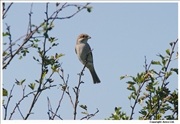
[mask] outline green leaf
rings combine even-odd
[[[39,42],[41,40],[37,39],[34,39],[35,42]]]
[[[44,71],[42,77],[43,80],[46,74],[47,74],[46,71]]]
[[[87,11],[90,13],[92,11],[92,7],[90,5],[88,8],[87,6]]]
[[[5,100],[3,98],[2,103],[3,105],[5,101]]]
[[[132,89],[135,93],[136,92],[136,88],[132,85]]]
[[[7,90],[3,88],[3,96],[8,96],[8,91]]]
[[[31,23],[31,27],[38,27],[36,25],[32,24]]]
[[[56,4],[56,7],[58,7],[60,3],[58,1]]]
[[[60,43],[53,43],[52,45],[53,46],[51,47],[56,46]]]
[[[168,60],[169,59],[162,59],[162,62],[164,66],[165,66]]]
[[[21,61],[22,57],[22,56],[20,56],[19,58]]]
[[[8,53],[7,52],[3,52],[3,56],[6,56]]]
[[[161,65],[162,64],[158,61],[151,61],[151,64]]]
[[[86,114],[87,115],[89,113],[85,112],[81,112],[82,114]]]
[[[162,58],[160,59],[162,59],[166,58],[160,54],[156,55]]]
[[[49,38],[48,34],[46,33],[44,33],[45,38]]]
[[[172,48],[173,43],[174,42],[171,42],[169,43]]]
[[[170,71],[171,72],[166,72],[165,75],[166,80],[171,74],[172,76],[172,72]]]
[[[56,52],[55,57],[57,59],[65,55],[66,54],[61,54],[63,53],[57,54]]]
[[[7,32],[3,32],[3,36],[8,36],[11,35]]]
[[[49,40],[51,43],[55,41],[56,41],[55,37],[50,37]]]
[[[167,48],[166,52],[169,56],[170,54],[170,50],[168,49]]]
[[[14,82],[18,85],[22,85],[25,81],[27,79],[21,80],[23,81],[19,81],[16,79],[15,78],[16,82]]]
[[[135,82],[129,81],[125,83],[133,85],[135,84]]]
[[[38,83],[40,82],[38,80],[34,80]]]
[[[172,68],[169,70],[176,72],[177,75],[178,73],[178,68]]]
[[[120,79],[121,80],[125,78],[125,76],[121,76]]]
[[[62,86],[62,91],[65,91],[67,86]]]
[[[80,107],[87,111],[87,106],[85,105],[80,105]]]
[[[33,91],[34,89],[36,84],[34,83],[30,83],[30,85],[28,85]]]
[[[163,116],[159,113],[158,115],[157,113],[156,120],[161,120],[161,116]]]

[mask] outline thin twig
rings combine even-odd
[[[49,98],[47,97],[47,102],[48,102],[48,112],[47,113],[48,113],[49,120],[53,120],[51,118],[52,115],[50,115],[50,111],[52,111],[52,107]],[[52,112],[51,112],[52,113]]]
[[[24,99],[30,95],[36,93],[34,92],[38,92],[38,90],[34,91],[33,91],[27,94],[21,98],[18,102],[18,104],[17,102],[13,110],[10,115],[9,120],[11,120],[12,116],[15,112],[16,109]],[[53,85],[46,87],[40,90],[39,92],[41,92],[47,89],[51,89],[49,88],[54,87],[57,85]],[[25,120],[27,119],[25,118],[24,118]],[[28,114],[30,114],[29,112]]]
[[[10,100],[12,97],[12,92],[14,88],[15,84],[13,85],[8,98],[6,105],[4,105],[5,113],[4,120],[6,120],[7,116],[7,111]]]
[[[67,91],[66,92],[68,95],[70,99],[70,101],[73,107],[73,110],[75,108],[72,98],[69,91],[69,87],[67,87]]]
[[[27,36],[29,31],[32,32],[32,30],[31,19],[32,11],[33,3],[31,3],[31,6],[29,14],[29,21],[28,25],[27,34]]]
[[[34,34],[35,33],[36,33],[41,26],[49,20],[52,19],[51,23],[49,24],[52,24],[53,23],[55,19],[59,19],[57,17],[59,12],[64,8],[67,3],[64,3],[61,8],[54,12],[48,19],[44,20],[45,21],[38,26],[31,32],[27,35],[23,42],[12,56],[13,57],[10,57],[8,61],[4,64],[3,65],[3,69],[5,69],[9,64],[17,53],[21,50],[24,45],[31,39]],[[86,5],[76,12],[70,16],[66,17],[65,18],[65,19],[70,18],[77,14],[79,12],[84,8],[86,8],[88,4],[89,4],[91,3],[87,3]]]
[[[12,56],[12,48],[11,43],[12,45],[12,40],[10,30],[10,26],[7,25],[7,22],[6,24],[7,28],[6,28],[8,32],[9,36],[9,46],[11,46],[9,51],[10,53],[11,58]]]
[[[86,119],[88,120],[94,116],[99,112],[98,108],[97,111],[93,114],[89,114],[86,116],[80,119],[81,120],[88,118]]]
[[[74,108],[74,120],[76,120],[77,110],[77,106],[79,102],[79,95],[80,91],[79,87],[80,89],[80,84],[84,82],[81,81],[81,78],[83,74],[83,72],[88,62],[87,60],[89,55],[92,51],[91,49],[88,54],[86,56],[85,63],[83,68],[79,75],[79,77],[78,86],[72,89],[74,90],[76,96]],[[76,90],[75,91],[75,89],[76,89]]]
[[[17,107],[19,112],[22,118],[24,119],[23,115],[18,105]]]
[[[62,99],[63,101],[64,94],[66,90],[67,89],[63,89],[62,88],[63,92],[61,96],[57,107],[55,112],[54,113],[54,114],[51,118],[53,121],[56,115],[57,117],[57,113],[61,105]],[[68,77],[66,82],[65,83],[64,77],[64,73],[63,69],[61,69],[62,75],[62,77],[58,72],[59,75],[62,79],[64,83],[65,87],[67,87],[67,82],[68,84],[69,75]]]
[[[69,16],[63,17],[55,17],[57,18],[53,17],[49,19],[70,19],[71,18],[83,9],[86,8],[87,8],[87,6],[91,3],[86,3],[86,5],[81,8],[73,14]],[[67,5],[68,6],[63,6],[65,7],[69,6]],[[75,4],[74,6],[76,6]]]
[[[134,109],[135,109],[137,102],[138,104],[138,99],[140,95],[141,90],[147,80],[144,78],[144,80],[141,84],[141,86],[139,83],[139,89],[138,87],[137,93],[134,104],[135,105],[131,106],[131,109],[130,120],[134,119],[132,117],[134,113]],[[146,60],[147,61],[145,56],[145,67],[144,65],[145,69],[145,72],[148,73],[150,66],[150,64],[147,68],[147,64]]]
[[[12,1],[9,6],[7,8],[5,12],[3,10],[3,19],[4,19],[6,14],[12,5],[13,3]]]
[[[168,60],[168,62],[165,68],[165,73],[166,73],[168,68],[171,61],[172,55],[173,55],[176,44],[178,42],[178,38],[173,44],[171,51],[170,56]],[[164,84],[166,80],[165,74],[164,76],[161,87],[163,87]]]

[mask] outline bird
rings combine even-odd
[[[91,38],[88,34],[86,34],[83,33],[79,35],[76,42],[75,51],[77,55],[78,58],[83,65],[87,64],[86,65],[86,66],[89,70],[91,74],[94,84],[100,83],[101,82],[95,70],[93,62],[93,56],[91,48],[89,44],[87,43],[88,39],[92,39]]]

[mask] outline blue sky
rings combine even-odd
[[[178,3],[91,3],[92,8],[92,12],[88,13],[85,9],[70,19],[60,20],[55,20],[54,24],[55,26],[49,34],[59,39],[57,41],[60,45],[52,49],[48,54],[53,55],[56,53],[62,53],[66,55],[60,59],[65,75],[69,74],[69,83],[71,96],[75,99],[72,87],[76,86],[78,82],[78,73],[82,70],[83,66],[79,61],[75,53],[75,45],[77,36],[82,33],[88,33],[92,38],[88,41],[93,51],[94,65],[101,82],[100,84],[94,85],[88,69],[85,69],[84,75],[81,79],[86,83],[81,85],[80,90],[79,104],[87,105],[89,113],[94,113],[97,107],[100,112],[94,117],[91,119],[101,120],[110,116],[114,111],[114,107],[122,107],[122,110],[129,115],[130,113],[130,102],[127,97],[131,94],[127,89],[127,79],[121,81],[119,77],[128,74],[134,76],[139,72],[144,71],[144,56],[146,56],[148,64],[152,60],[160,60],[156,55],[160,53],[165,55],[165,50],[170,47],[169,42],[172,42],[176,40],[178,36]],[[24,85],[34,82],[40,77],[40,65],[32,59],[33,56],[38,57],[37,51],[34,49],[30,49],[30,53],[20,61],[17,56],[3,72],[3,87],[10,90],[15,82],[15,77],[19,80],[27,79]],[[11,26],[12,39],[14,41],[26,33],[28,24],[28,14],[30,10],[31,3],[17,3],[12,5],[3,22],[3,31],[7,30],[6,29],[5,23]],[[47,95],[50,99],[54,110],[55,110],[62,93],[61,89],[53,88],[50,90],[46,90],[40,97],[33,110],[34,114],[29,117],[29,119],[48,119],[47,110]],[[45,3],[34,3],[33,5],[32,24],[38,25],[45,19]],[[59,113],[63,119],[73,119],[73,109],[67,95],[65,95],[60,108]],[[16,102],[22,97],[22,87],[18,86],[15,86],[8,113],[10,113],[14,107]],[[25,99],[20,106],[22,113],[26,114],[29,108],[29,104],[32,98],[32,96]],[[59,17],[62,17],[70,15],[78,9],[74,7],[70,7],[60,12]],[[173,90],[178,87],[178,82],[177,75],[174,74],[170,79],[173,83],[169,84],[169,88]],[[56,73],[53,77],[55,81],[54,84],[64,83],[63,82]],[[49,5],[49,15],[56,10],[55,3]],[[22,119],[17,109],[12,119]],[[77,120],[83,117],[81,108],[78,108]],[[135,114],[134,119],[137,119],[140,106],[135,109]],[[171,67],[178,67],[178,62],[173,60]],[[3,38],[3,41],[8,41],[8,38]],[[28,87],[26,93],[30,91]],[[19,41],[20,44],[23,41]]]

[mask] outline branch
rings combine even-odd
[[[66,88],[67,91],[66,92],[70,99],[70,101],[73,107],[74,110],[75,108],[75,107],[71,96],[69,92],[69,87]]]
[[[27,36],[29,31],[32,32],[31,19],[32,11],[33,3],[31,3],[31,6],[29,16],[29,21],[28,25],[27,34]]]
[[[27,94],[21,98],[18,102],[18,104],[17,102],[13,110],[10,115],[9,120],[11,120],[12,116],[15,112],[16,109],[24,99],[30,95],[36,93],[34,92],[38,92],[38,90],[34,91],[33,91]],[[47,89],[51,89],[49,88],[57,86],[55,85],[50,85],[52,86],[45,87],[45,88],[40,90],[39,92],[41,92]],[[24,119],[26,119],[25,117]],[[29,114],[30,114],[30,113],[29,112]]]
[[[36,33],[41,26],[49,20],[53,19],[52,20],[51,23],[53,23],[55,19],[58,19],[58,17],[57,17],[59,12],[64,8],[67,6],[64,6],[68,3],[64,3],[61,8],[60,8],[56,11],[48,18],[42,23],[38,26],[32,31],[28,34],[27,33],[25,40],[24,38],[23,42],[15,52],[5,64],[4,64],[3,65],[3,69],[5,69],[7,67],[14,57],[23,47],[32,37],[34,34],[35,33]],[[72,17],[82,10],[82,9],[87,8],[87,4],[88,5],[91,3],[87,3],[86,5],[76,12],[70,16],[64,18],[71,18]],[[29,19],[31,17],[30,15]],[[29,23],[30,25],[30,22]],[[4,63],[4,60],[3,62]]]
[[[7,62],[3,65],[3,69],[5,69],[7,66],[15,56],[22,48],[29,40],[32,36],[42,25],[43,23],[44,25],[44,22],[41,24],[29,34],[28,35],[24,40],[22,44],[20,46],[10,58],[8,61],[9,62]]]
[[[53,110],[52,109],[52,108],[49,98],[47,97],[48,106],[48,110],[47,115],[48,113],[49,120],[51,120],[51,117],[49,112]],[[53,112],[51,112],[51,113],[52,113]]]
[[[79,87],[80,89],[80,84],[83,83],[85,83],[81,81],[81,78],[83,74],[83,70],[84,71],[86,66],[88,62],[87,60],[89,55],[92,51],[91,49],[88,54],[86,56],[85,63],[83,68],[79,75],[79,79],[78,86],[74,88],[73,89],[76,96],[74,108],[74,120],[76,120],[77,110],[77,106],[79,102],[79,99],[78,101],[79,98],[79,93],[80,91]],[[76,90],[75,91],[75,89],[76,89]]]
[[[70,19],[71,18],[82,10],[86,8],[87,8],[87,6],[91,3],[85,3],[87,4],[80,9],[71,15],[70,16],[62,17],[53,17],[49,19]],[[69,5],[65,6],[64,7],[64,8],[68,6],[73,6],[73,5]],[[74,6],[78,6],[76,5],[74,5]]]
[[[12,1],[9,6],[8,6],[6,10],[4,9],[6,8],[3,8],[3,18],[2,16],[3,20],[4,19],[6,14],[12,5],[13,3]],[[6,5],[2,6],[4,7]],[[5,13],[4,11],[5,10]]]
[[[137,92],[137,97],[136,95],[135,101],[133,106],[131,106],[131,109],[130,120],[134,119],[131,117],[133,116],[135,107],[138,102],[138,99],[140,95],[141,90],[147,80],[146,79],[145,77],[144,80],[141,85],[139,83],[139,88]],[[151,65],[150,63],[148,67],[147,64],[147,60],[145,56],[145,67],[144,65],[145,69],[145,72],[148,73],[150,68],[150,64]]]
[[[54,114],[51,118],[53,121],[56,115],[57,117],[57,113],[59,109],[64,96],[65,90],[66,92],[67,85],[69,78],[69,74],[66,81],[64,79],[64,73],[63,69],[61,69],[62,75],[62,77],[59,73],[58,71],[58,73],[61,78],[62,78],[64,85],[65,88],[62,87],[63,92],[60,99],[57,107],[55,112],[54,113]],[[61,117],[61,119],[62,119],[62,118]]]
[[[9,46],[11,46],[11,43],[12,45],[12,40],[10,30],[10,26],[7,25],[7,23],[6,23],[7,29],[9,36]],[[12,47],[11,47],[10,48],[9,53],[10,51],[10,55],[12,58]]]
[[[7,111],[10,100],[12,97],[12,92],[14,88],[15,84],[14,84],[10,92],[10,94],[7,101],[6,106],[4,104],[5,113],[4,120],[6,120],[7,116]]]
[[[24,119],[22,112],[20,110],[19,106],[17,106],[19,112],[22,118]]]
[[[168,61],[167,66],[165,68],[165,73],[166,73],[168,68],[171,61],[172,55],[173,55],[176,44],[178,42],[178,38],[174,43],[173,41],[172,51],[171,49],[170,57]],[[164,84],[166,79],[164,74],[164,78],[161,86],[162,88]]]
[[[97,111],[93,114],[89,114],[86,116],[80,119],[81,120],[88,118],[86,119],[88,120],[92,117],[96,115],[99,111],[97,108]]]

